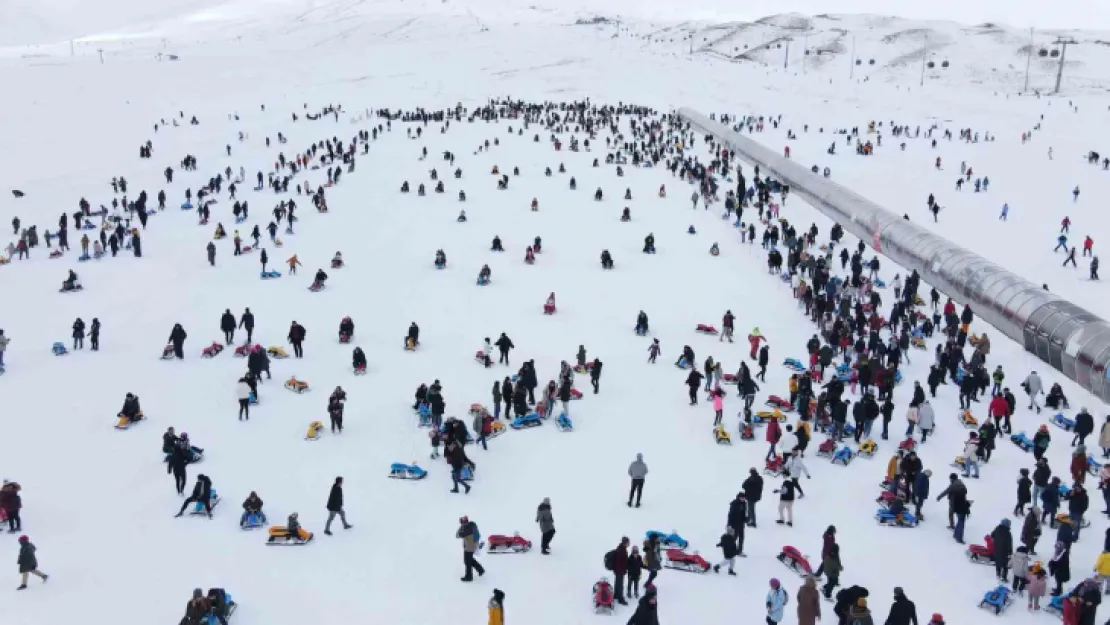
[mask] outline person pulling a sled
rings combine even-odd
[[[412,322],[408,329],[407,338],[406,342],[410,343],[414,349],[419,344],[419,336],[420,330],[416,323]]]

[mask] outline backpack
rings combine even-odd
[[[611,550],[604,555],[603,563],[606,570],[610,571],[614,571],[615,561],[615,550]]]

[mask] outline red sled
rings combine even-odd
[[[898,449],[903,451],[910,452],[914,451],[917,445],[916,439],[909,437],[899,443]]]
[[[884,490],[876,500],[882,507],[886,508],[900,497],[896,491],[888,490]]]
[[[572,370],[576,373],[583,374],[590,372],[592,370],[593,362],[586,362],[585,365],[575,365]]]
[[[728,373],[724,373],[721,379],[723,384],[730,385],[738,385],[740,379],[734,374]]]
[[[60,250],[55,250],[51,252],[50,251],[49,258],[53,259],[62,257],[64,253]]]
[[[488,537],[487,549],[487,553],[493,554],[504,553],[524,553],[530,551],[532,547],[532,543],[518,535],[511,536],[501,535],[492,535]]]
[[[237,347],[234,352],[234,356],[240,358],[249,356],[247,355],[256,348],[261,349],[260,345],[254,344],[244,344],[244,345]]]
[[[777,408],[785,412],[790,412],[794,410],[793,405],[788,401],[776,395],[770,395],[766,401],[765,405],[773,408]]]
[[[978,545],[974,544],[969,546],[967,550],[967,555],[970,561],[985,564],[991,564],[993,560],[994,550],[994,542],[990,535],[984,536],[985,545]]]
[[[665,567],[692,572],[705,573],[711,568],[708,562],[698,554],[689,554],[679,549],[667,549],[665,552]]]
[[[213,342],[210,346],[203,349],[202,352],[202,358],[211,358],[217,355],[223,351],[223,346],[217,342]]]
[[[798,551],[795,547],[789,546],[784,546],[781,552],[777,557],[777,559],[797,574],[803,578],[812,575],[813,570],[807,558]]]
[[[241,247],[240,251],[240,255],[249,253],[253,251],[254,249],[253,247],[248,245],[249,246],[245,246]]]
[[[546,315],[552,315],[556,313],[556,309],[555,305],[545,304],[543,307],[543,313]]]
[[[709,334],[714,335],[718,334],[718,330],[713,325],[701,324],[696,325],[696,332],[704,334]]]
[[[569,392],[570,398],[572,400],[580,400],[583,396],[581,392],[574,388],[571,388]]]
[[[351,338],[349,334],[345,332],[339,333],[339,342],[342,344],[347,344],[350,342]]]

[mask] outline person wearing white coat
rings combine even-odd
[[[922,438],[920,443],[924,443],[935,426],[935,414],[930,402],[927,400],[918,406],[918,420],[917,424],[921,432]]]
[[[784,467],[799,494],[799,497],[804,497],[804,493],[798,480],[799,476],[803,474],[810,480],[811,477],[798,450],[794,450],[786,459]]]
[[[1035,408],[1038,415],[1041,411],[1041,408],[1036,401],[1038,395],[1043,394],[1043,384],[1039,376],[1036,371],[1031,371],[1027,378],[1023,381],[1022,385],[1030,397],[1030,404],[1028,408],[1031,410]]]
[[[249,420],[249,402],[251,393],[251,389],[245,379],[241,378],[237,383],[236,390],[239,406],[239,420]]]
[[[965,444],[963,452],[963,477],[970,477],[979,478],[979,472],[978,453],[979,443],[977,434],[972,432]]]

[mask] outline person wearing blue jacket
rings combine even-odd
[[[776,625],[783,620],[785,606],[788,601],[788,596],[777,578],[772,578],[769,583],[770,587],[766,599],[767,616],[766,621],[767,625]]]

